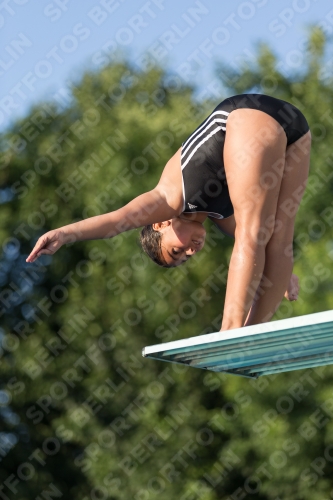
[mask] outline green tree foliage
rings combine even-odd
[[[1,498],[143,499],[193,499],[210,500],[244,498],[331,499],[333,451],[331,443],[333,404],[331,389],[333,370],[329,367],[267,377],[255,381],[156,362],[141,358],[142,346],[188,337],[219,329],[232,242],[210,226],[206,249],[179,269],[161,269],[148,261],[137,245],[138,230],[126,233],[114,239],[68,244],[51,258],[44,256],[32,265],[24,260],[41,233],[89,217],[117,209],[135,196],[155,186],[165,163],[216,103],[193,103],[191,88],[184,87],[179,79],[153,67],[140,74],[124,61],[105,68],[98,74],[86,73],[79,84],[57,106],[42,102],[1,138],[1,269],[1,371],[0,414]],[[304,73],[286,77],[268,46],[260,48],[255,66],[241,68],[238,73],[224,67],[217,70],[230,95],[250,91],[267,93],[294,103],[305,113],[313,133],[312,167],[308,189],[298,216],[295,240],[295,268],[301,280],[301,295],[296,305],[284,301],[275,319],[333,309],[332,283],[333,161],[328,137],[333,133],[332,84],[324,59],[326,44],[321,32],[311,31]]]

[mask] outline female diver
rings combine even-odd
[[[141,245],[153,261],[165,267],[178,266],[203,248],[206,233],[203,223],[207,217],[224,233],[235,238],[229,269],[221,331],[269,321],[278,307],[284,295],[290,300],[297,298],[298,288],[297,277],[292,275],[293,261],[292,246],[296,213],[305,189],[309,168],[311,136],[306,119],[296,107],[284,101],[262,94],[244,94],[225,99],[191,135],[167,163],[155,188],[137,197],[119,210],[90,218],[48,232],[39,238],[26,262],[32,262],[42,254],[52,254],[67,242],[109,238],[133,228],[144,226],[141,232]]]

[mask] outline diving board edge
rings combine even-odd
[[[280,331],[287,330],[333,322],[333,310],[328,311],[279,320],[268,323],[264,323],[256,325],[244,327],[236,329],[216,332],[197,336],[155,345],[147,346],[142,349],[142,357],[152,357],[151,354],[156,354],[163,351],[168,351],[174,349],[199,345],[203,345],[215,342],[240,338],[245,338],[249,336],[263,334]]]

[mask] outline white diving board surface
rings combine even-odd
[[[256,378],[262,375],[266,375],[333,364],[333,310],[286,319],[225,331],[213,333],[146,347],[142,351],[142,355],[152,359],[178,363],[216,372],[224,372],[245,377]]]

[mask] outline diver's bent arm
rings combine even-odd
[[[233,238],[235,238],[235,233],[236,223],[234,215],[232,215],[224,219],[218,219],[211,217],[209,217],[213,222],[218,229],[224,234]]]

